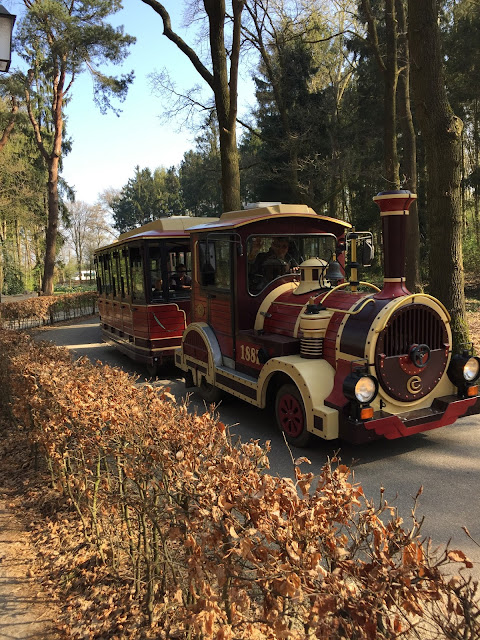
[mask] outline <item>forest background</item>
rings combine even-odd
[[[94,250],[121,232],[165,215],[211,215],[255,201],[306,203],[319,213],[346,220],[359,229],[373,230],[380,248],[380,218],[371,197],[381,190],[407,187],[419,195],[412,215],[407,246],[407,283],[412,291],[424,289],[439,297],[460,321],[464,313],[463,271],[471,281],[480,269],[479,168],[479,125],[480,1],[388,0],[249,0],[185,2],[185,21],[191,34],[190,46],[172,29],[166,7],[155,0],[144,0],[167,37],[186,55],[198,73],[199,86],[180,94],[175,83],[175,68],[152,75],[154,90],[167,99],[163,117],[177,123],[182,119],[197,131],[195,147],[185,153],[178,167],[138,168],[120,191],[106,190],[95,204],[76,202],[71,188],[62,178],[62,159],[73,150],[66,122],[71,86],[80,73],[91,73],[96,85],[96,107],[113,114],[133,81],[133,74],[115,76],[105,73],[106,64],[121,64],[135,40],[108,22],[121,6],[118,0],[75,0],[67,5],[59,0],[24,0],[25,12],[15,28],[16,48],[25,66],[1,77],[0,128],[0,291],[6,295],[34,289],[46,294],[70,281],[75,274],[91,270]],[[447,130],[457,151],[440,158],[441,165],[452,165],[454,180],[438,187],[453,205],[442,218],[428,186],[441,177],[432,160],[432,144],[440,149],[442,137]],[[236,105],[238,70],[243,64],[253,68],[256,102],[249,116],[238,121]],[[425,118],[422,90],[435,75],[442,85],[433,96],[448,117],[432,127]],[[421,48],[429,55],[428,68],[419,69]],[[228,172],[238,163],[238,178]]]

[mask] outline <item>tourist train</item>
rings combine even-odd
[[[408,208],[416,196],[407,191],[382,192],[375,197],[382,219],[384,276],[382,288],[359,280],[359,271],[373,259],[373,234],[355,231],[348,222],[320,215],[305,205],[266,204],[222,214],[218,219],[167,218],[122,235],[117,242],[97,252],[100,316],[104,335],[133,357],[146,363],[152,373],[165,357],[174,356],[175,364],[184,372],[187,389],[196,387],[207,403],[217,403],[226,392],[260,408],[272,406],[278,424],[291,444],[305,447],[313,436],[359,443],[380,438],[394,439],[451,424],[462,416],[480,412],[478,385],[480,362],[470,347],[453,354],[449,312],[433,296],[407,291],[404,270]],[[178,263],[186,267],[190,287],[178,293],[170,285]],[[153,279],[159,274],[163,282],[162,300],[152,299]]]

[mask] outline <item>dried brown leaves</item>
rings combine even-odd
[[[57,583],[66,595],[65,624],[71,637],[148,638],[387,638],[414,637],[426,633],[441,638],[447,626],[451,637],[475,637],[480,631],[478,602],[473,584],[463,579],[447,582],[440,569],[448,563],[470,566],[462,551],[447,550],[437,558],[421,540],[418,523],[405,531],[401,518],[384,502],[378,508],[368,501],[347,467],[332,459],[317,476],[302,470],[308,459],[297,460],[294,480],[268,475],[268,451],[256,442],[232,444],[227,429],[214,414],[193,415],[167,392],[149,386],[137,387],[124,372],[82,360],[72,363],[67,352],[47,345],[35,345],[23,336],[0,331],[1,377],[7,388],[1,403],[9,407],[17,425],[47,458],[52,481],[70,512],[58,510],[41,534],[42,549],[47,547],[52,585]]]

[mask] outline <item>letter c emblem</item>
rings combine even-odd
[[[408,380],[407,384],[407,388],[410,393],[414,395],[420,391],[422,386],[422,381],[420,377],[418,376],[413,376]]]

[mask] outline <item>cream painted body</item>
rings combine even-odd
[[[339,435],[338,410],[325,406],[325,400],[331,393],[334,385],[335,369],[323,358],[310,359],[297,355],[270,358],[260,371],[258,379],[244,375],[227,366],[223,359],[215,334],[207,323],[195,323],[187,326],[184,337],[191,331],[200,332],[208,346],[209,354],[206,373],[187,367],[186,358],[202,367],[206,364],[180,352],[176,360],[182,370],[192,372],[194,385],[199,386],[203,375],[206,382],[260,408],[266,407],[268,385],[276,373],[286,374],[299,390],[304,404],[307,431],[327,440],[336,439]],[[424,294],[394,299],[383,308],[373,322],[365,346],[365,356],[370,374],[376,377],[375,366],[375,352],[378,335],[383,330],[394,311],[411,302],[414,297],[418,303],[431,307],[438,313],[446,325],[450,344],[451,340],[450,318],[445,308],[435,299]],[[430,394],[416,401],[402,402],[391,399],[380,386],[378,395],[372,405],[375,410],[382,409],[394,415],[431,406],[435,398],[457,393],[445,372]],[[295,283],[288,283],[272,291],[263,302],[257,314],[255,326],[257,330],[263,328],[263,320],[268,309],[280,293],[297,288]],[[307,324],[318,325],[313,328],[323,336],[329,319],[335,310],[328,309],[323,313],[324,317],[304,315],[306,304],[300,311],[295,332],[297,337],[300,319]],[[336,341],[336,358],[349,361],[358,361],[358,357],[340,351],[340,346],[343,329],[349,317],[359,312],[357,299],[350,310],[341,310],[345,315],[339,328]],[[233,384],[241,384],[255,392],[252,397],[219,381],[216,376],[221,372],[223,378],[230,379]],[[322,429],[315,427],[315,417],[322,420]]]

